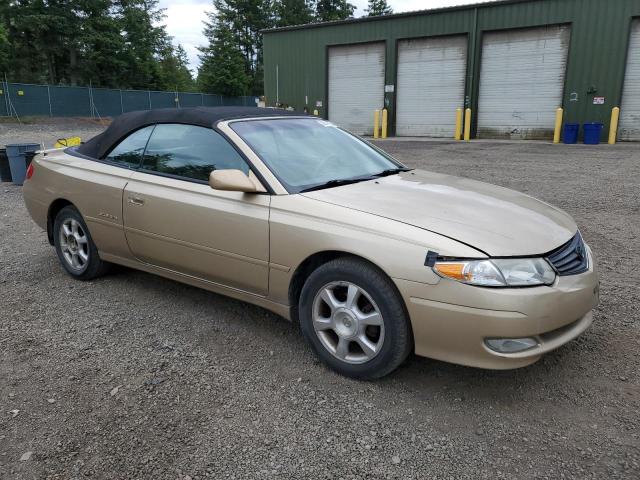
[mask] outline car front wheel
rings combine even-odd
[[[412,350],[413,342],[410,325],[402,300],[394,285],[382,271],[364,261],[350,258],[339,258],[321,266],[312,273],[306,281],[301,294],[299,306],[301,328],[305,337],[322,361],[337,372],[353,378],[372,379],[381,377],[396,369],[407,357]]]

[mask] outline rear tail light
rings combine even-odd
[[[34,166],[33,162],[29,164],[29,165],[26,172],[26,179],[30,179],[32,176],[34,172]]]

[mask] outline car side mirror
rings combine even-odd
[[[212,189],[226,191],[232,191],[250,193],[254,193],[258,191],[258,189],[254,182],[245,174],[241,170],[233,169],[227,169],[223,170],[216,170],[212,171],[209,177],[209,184]]]

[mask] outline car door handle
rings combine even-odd
[[[144,199],[141,198],[136,196],[129,196],[128,199],[128,203],[132,205],[136,205],[140,206],[145,204]]]

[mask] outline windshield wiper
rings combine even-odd
[[[336,179],[330,180],[324,183],[309,187],[304,189],[299,192],[300,193],[308,192],[318,190],[334,187],[357,183],[362,181],[371,180],[371,177],[360,177],[362,178],[342,179]]]
[[[383,177],[395,174],[402,172],[410,171],[412,169],[401,167],[396,167],[398,168],[394,168],[383,170],[383,171],[373,175],[373,177]]]

